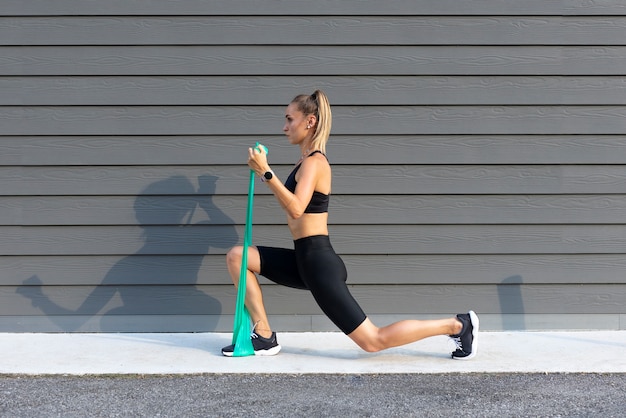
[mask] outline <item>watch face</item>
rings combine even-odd
[[[273,175],[271,171],[269,171],[264,173],[264,177],[267,181],[268,180],[272,179]]]

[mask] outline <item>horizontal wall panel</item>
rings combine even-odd
[[[626,195],[453,195],[374,195],[331,195],[331,224],[359,225],[380,224],[527,224],[626,224]],[[246,224],[247,196],[218,195],[214,196],[151,196],[4,196],[0,208],[0,225],[30,226],[41,225],[173,225],[205,223],[215,225]],[[284,223],[286,218],[274,197],[264,194],[256,197],[254,203],[254,225],[274,225]]]
[[[261,47],[247,46],[85,46],[0,46],[0,76],[49,75],[245,75],[249,76],[272,75],[387,75],[611,75],[621,76],[626,72],[626,46],[465,46],[270,46]]]
[[[257,135],[251,136],[180,136],[174,135],[138,136],[111,135],[113,136],[0,136],[0,145],[4,151],[0,156],[0,165],[25,166],[37,165],[42,166],[53,165],[76,166],[127,165],[204,165],[245,164],[248,158],[247,149],[259,141],[269,146],[273,163],[292,164],[300,157],[298,150],[289,145],[286,137],[281,138]]]
[[[350,289],[366,313],[374,311],[378,314],[405,313],[432,314],[458,311],[462,312],[473,309],[480,314],[515,313],[531,314],[535,313],[556,314],[579,313],[621,313],[626,302],[626,287],[622,285],[607,285],[598,284],[577,286],[557,285],[532,285],[512,286],[474,285],[460,286],[456,285],[394,286],[355,286]],[[284,303],[282,298],[274,304]],[[268,301],[268,306],[273,306]]]
[[[242,166],[238,167],[226,166],[153,167],[93,167],[89,166],[75,167],[51,166],[53,167],[1,167],[0,172],[5,175],[6,183],[0,184],[0,193],[11,195],[48,195],[52,192],[56,195],[141,195],[145,196],[170,194],[177,195],[192,195],[197,194],[210,195],[216,193],[233,194],[231,193],[247,194],[247,179],[249,179],[249,168]]]
[[[473,134],[477,135],[502,134],[553,134],[622,135],[626,130],[626,106],[374,106],[355,106],[351,107],[333,106],[333,130],[334,134],[365,135],[418,135]],[[2,106],[0,110],[0,121],[5,135],[280,135],[285,107],[185,106],[92,106],[84,107],[74,106],[40,107]]]
[[[626,165],[436,165],[380,165],[360,166],[334,165],[333,170],[333,194],[407,194],[549,194],[626,194]],[[26,196],[31,195],[134,195],[215,195],[247,195],[250,170],[245,166],[175,166],[165,167],[53,167],[0,167],[0,195]],[[286,179],[293,166],[273,165],[279,179]],[[270,195],[269,189],[259,183],[254,194]],[[209,200],[203,198],[199,203],[206,204],[206,210],[217,209]]]
[[[337,224],[423,224],[579,224],[595,224],[626,223],[626,195],[620,195],[531,195],[494,195],[427,196],[386,195],[366,196],[331,196],[331,222]],[[265,220],[262,215],[256,215],[255,220],[259,223]],[[245,215],[240,214],[235,219],[245,219]]]
[[[0,256],[0,285],[34,286],[38,284],[47,286],[110,285],[163,285],[230,284],[230,279],[226,267],[225,256],[221,254],[207,255],[151,255],[132,254],[124,256],[76,256],[72,255],[56,256]]]
[[[0,316],[0,332],[29,332],[52,333],[56,332],[109,333],[145,333],[152,332],[156,333],[187,332],[216,332],[231,333],[233,329],[234,315],[96,315],[65,315],[49,317],[44,315],[37,316]],[[220,347],[229,344],[232,337],[228,334],[224,334],[224,344],[216,343]],[[292,326],[303,326],[304,320],[300,323],[287,319],[283,322]],[[310,317],[308,327],[299,329],[310,329]],[[285,328],[289,330],[300,330],[297,328]],[[606,318],[603,323],[607,324]],[[204,347],[205,350],[211,347]],[[214,336],[219,337],[219,333]]]
[[[348,271],[349,284],[391,285],[396,284],[491,284],[515,286],[525,284],[565,284],[626,283],[626,258],[621,254],[591,254],[469,255],[369,254],[363,255],[341,254]],[[0,283],[4,286],[32,286],[39,283],[46,286],[149,285],[219,285],[230,284],[230,277],[226,269],[226,262],[223,254],[206,255],[139,255],[117,256],[0,256]],[[262,284],[272,284],[269,280],[261,276]]]
[[[219,105],[268,105],[285,106],[296,94],[312,92],[319,88],[328,93],[332,106],[343,105],[555,105],[626,105],[626,77],[618,76],[443,76],[324,76],[291,77],[286,81],[284,77],[268,76],[255,77],[245,76],[63,76],[0,77],[0,90],[6,93],[0,96],[0,105]]]
[[[384,164],[528,164],[623,164],[626,159],[626,136],[622,135],[482,135],[382,135],[378,136],[364,135],[332,135],[328,145],[331,163]],[[268,141],[273,150],[275,142]],[[275,157],[271,155],[270,162]]]
[[[484,285],[444,285],[350,286],[350,290],[365,312],[375,312],[379,314],[431,314],[466,311],[473,308],[478,313],[491,314],[504,313],[529,314],[620,313],[626,301],[626,286],[596,284],[575,286],[559,285],[532,285],[510,286]],[[40,315],[44,313],[52,319],[56,316],[69,315],[194,315],[233,314],[236,302],[236,292],[233,285],[217,286],[75,286],[71,287],[53,286],[43,289],[36,287],[0,287],[0,315]],[[264,286],[264,299],[270,315],[291,314],[321,314],[320,309],[309,292],[278,286]],[[33,303],[23,303],[28,299]]]
[[[328,144],[328,156],[334,168],[341,170],[340,164],[358,165],[383,164],[395,165],[404,164],[452,165],[457,164],[592,164],[623,164],[626,160],[626,135],[332,135]],[[280,165],[292,166],[299,157],[298,149],[288,144],[287,137],[253,135],[231,136],[113,136],[0,136],[0,166],[44,166],[55,165],[74,166],[139,165],[143,166],[168,165],[172,166],[195,165],[211,166],[242,165],[247,159],[247,149],[258,141],[269,147],[269,163],[276,169]],[[218,173],[217,169],[211,169],[212,174]],[[289,168],[284,168],[284,174],[288,173]],[[342,180],[335,175],[335,182]]]
[[[242,241],[243,227],[216,225],[180,225],[182,226],[102,227],[0,227],[0,231],[5,231],[4,244],[0,244],[0,254],[9,255],[121,255],[131,254],[142,255],[169,254],[188,255],[225,254],[228,248]]]
[[[199,224],[208,223],[215,225],[231,225],[236,222],[244,224],[246,219],[247,196],[219,196],[201,195],[197,196],[181,195],[177,196],[165,195],[141,195],[137,196],[62,196],[58,197],[42,196],[6,197],[0,207],[0,225],[163,225]],[[283,213],[281,217],[263,214],[264,209],[273,208],[271,212],[280,212],[271,196],[262,196],[255,201],[259,215],[254,219],[258,223],[277,223],[286,221]]]
[[[626,277],[623,273],[626,261],[622,254],[575,254],[485,255],[460,255],[446,254],[442,255],[392,254],[383,255],[369,254],[367,255],[342,255],[348,271],[348,281],[352,284],[375,284],[380,285],[403,284],[491,284],[516,286],[531,284],[571,284],[616,283],[626,284]]]
[[[386,225],[354,226],[330,225],[334,248],[341,254],[561,254],[618,254],[626,251],[626,226],[622,225]],[[181,226],[155,226],[133,227],[97,226],[0,227],[3,239],[0,243],[0,253],[7,255],[116,255],[133,254],[143,255],[172,254],[198,255],[211,254],[224,254],[231,246],[242,242],[244,226],[196,225]],[[290,246],[292,241],[286,228],[282,227],[260,225],[254,229],[254,242],[272,246]]]
[[[587,166],[561,165],[530,165],[526,166],[514,165],[478,165],[426,166],[401,165],[393,167],[379,166],[363,166],[343,170],[341,166],[334,170],[335,181],[333,191],[338,194],[359,193],[383,193],[388,194],[401,193],[401,189],[407,194],[504,194],[519,193],[523,194],[616,193],[623,187],[626,179],[626,166],[611,165],[601,166],[591,165]]]
[[[255,15],[345,15],[477,15],[626,15],[626,5],[612,1],[552,0],[548,2],[541,0],[527,0],[522,2],[514,0],[474,0],[468,3],[451,0],[440,0],[435,2],[426,0],[389,0],[383,3],[379,2],[352,0],[338,2],[334,0],[321,0],[314,2],[303,0],[291,0],[287,8],[284,3],[271,0],[212,0],[209,4],[204,0],[180,0],[173,2],[169,0],[137,0],[130,2],[126,0],[87,1],[83,0],[30,0],[26,2],[19,0],[4,0],[1,15],[9,16],[72,15],[175,15],[250,15],[253,10]]]
[[[310,17],[258,16],[203,16],[195,17],[173,16],[110,16],[104,17],[48,17],[0,18],[0,45],[196,45],[300,45],[304,44],[317,45],[468,45],[484,43],[502,45],[614,45],[625,44],[626,17],[613,17],[573,16],[569,17],[503,16],[468,17],[424,16],[314,16]]]
[[[9,312],[20,315],[39,314],[44,313],[50,317],[61,315],[94,315],[101,312],[111,315],[206,315],[223,313],[222,301],[230,298],[229,286],[216,286],[214,295],[206,293],[201,287],[184,285],[154,286],[138,286],[50,286],[43,289],[39,286],[22,286],[16,289],[6,286],[0,287],[0,314]],[[12,297],[14,301],[6,303]],[[29,299],[32,303],[23,303]]]

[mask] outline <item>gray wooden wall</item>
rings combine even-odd
[[[620,1],[481,0],[472,2],[411,0],[367,1],[179,0],[2,0],[0,24],[0,331],[231,331],[236,296],[225,269],[224,254],[229,247],[243,241],[248,173],[245,149],[259,140],[270,147],[270,162],[283,180],[299,154],[281,134],[284,106],[297,94],[323,88],[330,98],[335,118],[328,154],[335,170],[330,216],[332,241],[348,266],[350,287],[369,315],[380,324],[400,318],[433,318],[474,309],[481,315],[484,329],[626,329],[626,6]],[[263,291],[276,330],[334,330],[308,294],[268,284]],[[283,214],[262,184],[257,186],[254,243],[291,246]]]

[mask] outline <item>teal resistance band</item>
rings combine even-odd
[[[250,176],[248,192],[248,201],[246,221],[244,235],[243,252],[238,289],[232,341],[234,348],[233,356],[240,357],[254,355],[254,351],[251,339],[251,321],[249,313],[245,307],[245,300],[247,273],[248,249],[251,244],[252,240],[253,203],[254,197],[254,186],[255,174],[253,170],[250,170]],[[260,151],[261,147],[267,154],[268,148],[257,142],[254,148]]]

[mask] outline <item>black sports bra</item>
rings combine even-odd
[[[316,191],[314,191],[311,200],[306,208],[305,207],[304,213],[327,213],[329,204],[329,195]],[[295,178],[296,174],[300,167],[302,163],[299,163],[293,170],[288,177],[284,184],[287,189],[294,194],[297,183]],[[316,153],[321,153],[321,151],[317,150],[310,153],[307,157],[311,156]]]

